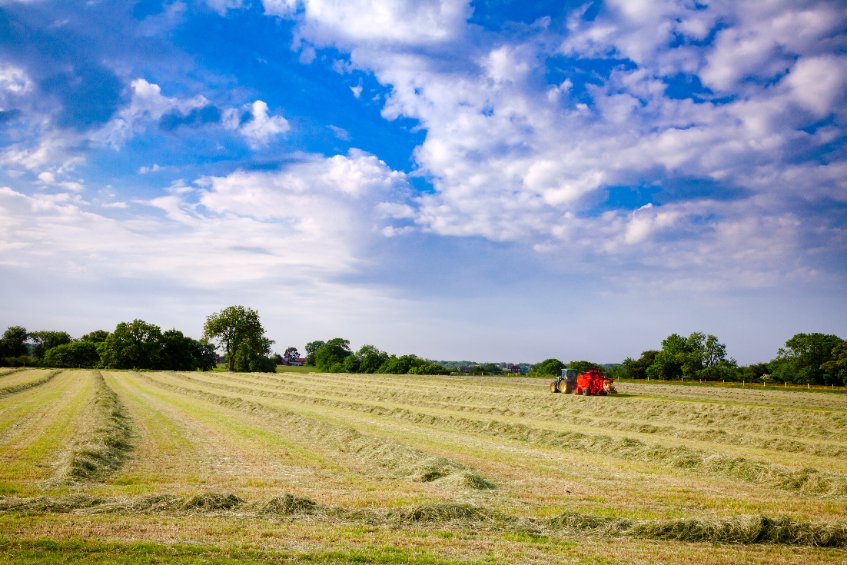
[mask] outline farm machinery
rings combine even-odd
[[[580,374],[576,369],[566,368],[561,370],[561,375],[550,383],[550,389],[552,393],[559,393],[583,395],[587,396],[591,395],[604,396],[611,393],[617,393],[614,384],[614,379],[603,375],[599,369],[592,368]]]

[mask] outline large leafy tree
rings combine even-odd
[[[21,326],[12,326],[7,328],[0,339],[0,357],[19,357],[28,354],[27,341],[29,335],[26,329]]]
[[[266,370],[272,365],[275,371],[275,363],[270,358],[270,348],[273,342],[265,337],[265,331],[260,321],[258,311],[241,306],[231,306],[208,316],[204,325],[203,339],[215,341],[224,352],[229,371],[243,371]]]
[[[833,350],[843,341],[838,336],[819,333],[798,333],[786,342],[784,348],[780,348],[776,359],[772,362],[773,368],[773,376],[777,381],[802,384],[836,384],[834,376],[823,367],[833,359]]]
[[[349,340],[338,338],[333,338],[322,345],[309,356],[313,364],[318,370],[326,372],[340,372],[345,371],[344,364],[346,359],[353,355],[350,346]]]
[[[34,343],[33,356],[41,360],[48,350],[57,346],[71,343],[71,337],[67,332],[61,331],[36,331],[29,334],[30,340]]]
[[[628,357],[623,362],[623,377],[633,379],[647,379],[647,370],[653,363],[659,352],[655,350],[648,350],[641,353],[640,359],[634,360]]]
[[[730,375],[735,369],[736,365],[734,361],[726,358],[726,349],[724,344],[720,343],[716,337],[699,332],[693,332],[687,338],[675,333],[667,337],[662,343],[662,348],[655,356],[653,361],[645,372],[648,377],[659,379],[671,379],[716,378]]]
[[[107,339],[109,332],[102,330],[95,330],[82,336],[79,340],[80,341],[86,342],[101,343]]]
[[[843,340],[832,349],[831,354],[832,359],[820,365],[829,378],[832,384],[840,384],[847,385],[847,340]]]
[[[305,349],[307,357],[306,358],[306,364],[308,365],[315,366],[314,353],[319,349],[325,344],[325,341],[319,340],[315,340],[306,344]]]
[[[389,354],[372,345],[364,345],[354,354],[358,361],[358,372],[365,373],[376,373],[379,369],[389,358]]]
[[[561,370],[567,366],[561,361],[555,358],[551,358],[543,361],[535,366],[532,371],[533,374],[540,375],[557,376],[561,374]]]
[[[214,345],[198,341],[186,336],[180,330],[172,329],[163,332],[161,342],[161,355],[159,363],[160,368],[164,369],[184,371],[198,369],[205,371],[214,368],[216,360]]]
[[[103,342],[98,345],[102,367],[107,368],[128,369],[159,368],[161,360],[162,334],[158,326],[136,319],[129,323],[123,322],[119,323],[111,334]]]

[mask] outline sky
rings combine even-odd
[[[318,339],[347,338],[354,349],[368,343],[394,354],[414,353],[432,359],[537,362],[550,357],[612,363],[657,348],[669,334],[715,334],[739,363],[767,362],[797,332],[847,333],[847,12],[842,1],[711,1],[315,0],[96,1],[0,0],[0,325],[83,334],[137,318],[199,338],[206,316],[234,304],[256,308],[277,352]]]

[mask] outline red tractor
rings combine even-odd
[[[562,375],[552,382],[550,386],[551,392],[572,393],[580,395],[595,395],[604,396],[608,394],[617,392],[614,386],[614,379],[604,376],[600,370],[595,368],[590,369],[580,374],[574,369],[567,368],[562,370]]]

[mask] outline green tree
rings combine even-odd
[[[410,367],[407,374],[428,375],[448,375],[452,371],[440,364],[428,361],[422,360],[424,362]]]
[[[101,343],[107,339],[109,332],[102,330],[95,330],[82,336],[79,340],[80,341],[86,342]]]
[[[0,358],[11,357],[19,357],[28,354],[27,342],[29,335],[26,329],[21,326],[10,326],[5,331],[0,339]]]
[[[567,366],[564,363],[557,359],[553,358],[549,358],[536,365],[532,370],[532,374],[538,375],[557,376],[561,375],[561,370]]]
[[[772,362],[773,370],[773,376],[776,381],[801,384],[835,384],[833,375],[824,369],[824,365],[833,359],[833,349],[843,341],[838,336],[818,333],[798,333],[786,342],[784,348],[780,348],[776,359]]]
[[[70,343],[62,344],[47,350],[44,355],[43,360],[44,365],[50,367],[91,368],[96,367],[100,362],[100,356],[98,352],[97,344],[89,341],[75,341]]]
[[[375,346],[365,344],[354,354],[358,362],[358,372],[365,373],[376,373],[380,368],[389,358],[389,354],[376,348]]]
[[[162,333],[158,326],[136,319],[129,323],[120,322],[106,340],[97,346],[101,361],[101,365],[105,368],[128,369],[150,369],[159,367],[162,344]]]
[[[305,349],[307,355],[306,358],[306,364],[311,366],[315,366],[314,354],[321,347],[326,343],[321,340],[316,340],[306,344]]]
[[[241,306],[230,306],[217,313],[208,316],[204,325],[203,339],[217,342],[218,346],[224,351],[229,371],[252,371],[256,367],[269,368],[273,360],[268,361],[271,354],[270,347],[273,342],[265,337],[265,331],[260,321],[258,311]]]
[[[821,365],[821,369],[825,372],[827,379],[833,384],[841,384],[847,386],[847,339],[834,346],[831,352],[831,359],[825,362]]]
[[[180,330],[172,329],[164,332],[161,338],[161,350],[159,364],[159,368],[169,370],[188,371],[198,369],[209,370],[215,366],[215,357],[214,345],[198,341],[185,335]]]
[[[427,361],[412,354],[397,356],[391,355],[376,372],[386,374],[407,374],[415,370],[414,374],[423,374],[417,372],[417,368],[427,365]]]
[[[322,345],[310,355],[314,365],[319,370],[325,372],[345,372],[344,363],[349,356],[353,355],[349,345],[349,340],[338,338],[333,338]]]
[[[283,360],[289,363],[294,362],[300,357],[300,354],[296,347],[288,347],[283,354],[282,357]]]
[[[36,331],[29,334],[30,338],[34,344],[33,351],[33,356],[39,359],[42,359],[47,350],[57,346],[70,343],[72,341],[71,337],[67,332],[61,331]]]
[[[631,379],[647,379],[647,368],[653,363],[659,352],[655,350],[647,350],[642,353],[638,360],[634,360],[628,357],[622,362],[623,377]]]
[[[735,370],[735,360],[726,359],[726,348],[714,335],[707,335],[701,332],[694,332],[686,338],[674,333],[663,340],[661,349],[645,372],[648,377],[656,379],[677,379],[716,378],[730,374]]]

